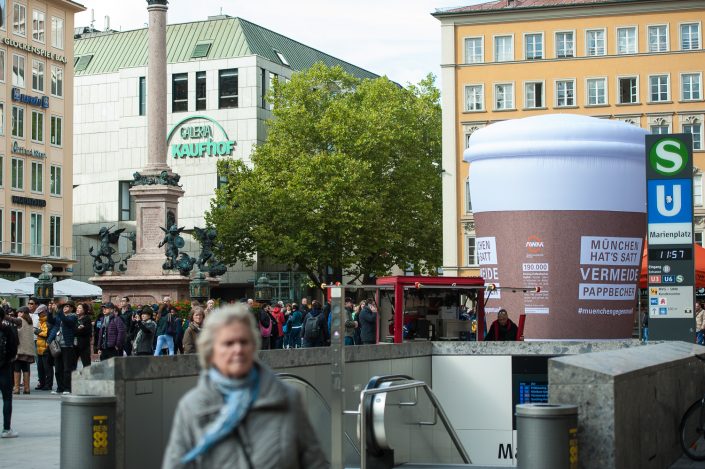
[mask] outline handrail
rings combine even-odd
[[[310,382],[304,378],[300,376],[290,373],[285,373],[281,372],[275,374],[281,379],[290,379],[301,383],[312,389],[324,405],[329,414],[331,411],[330,405],[320,391]],[[347,432],[344,432],[346,438],[356,452],[357,452],[360,456],[361,452],[356,445],[353,439],[349,436]]]
[[[455,431],[451,425],[447,416],[435,395],[428,385],[422,381],[412,379],[403,375],[393,375],[386,377],[382,377],[376,381],[376,384],[386,381],[397,381],[403,379],[408,379],[408,383],[394,384],[384,388],[378,388],[364,389],[361,393],[361,408],[364,409],[364,403],[366,398],[373,395],[408,389],[414,389],[423,388],[430,400],[435,410],[441,416],[441,420],[457,450],[465,464],[472,464],[471,460]],[[366,412],[363,410],[360,414],[360,442],[361,464],[360,469],[367,469],[367,463],[366,450],[367,440],[366,429],[367,425],[366,418]]]

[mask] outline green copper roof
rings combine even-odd
[[[171,25],[167,25],[167,55],[168,63],[175,63],[258,55],[275,63],[279,63],[296,71],[310,68],[315,62],[322,62],[330,66],[339,65],[352,75],[362,78],[377,78],[375,74],[240,18],[227,17],[220,19]],[[89,55],[93,56],[84,69],[74,71],[76,76],[112,73],[124,68],[147,66],[147,28],[123,32],[89,34],[74,41],[74,54],[76,58]],[[192,58],[196,45],[212,42],[206,57],[200,58]],[[198,52],[203,52],[202,46]]]

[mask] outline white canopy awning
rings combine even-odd
[[[14,282],[6,279],[0,278],[0,296],[19,296],[24,295],[24,290],[18,285]]]
[[[57,297],[63,296],[70,297],[98,297],[102,295],[102,289],[99,287],[92,284],[71,279],[66,279],[54,283],[54,295]]]
[[[18,291],[14,296],[31,296],[34,292],[34,284],[39,280],[35,277],[29,276],[12,282]]]

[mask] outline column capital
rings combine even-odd
[[[168,3],[168,0],[147,0],[148,8],[153,6],[157,6],[166,7]]]

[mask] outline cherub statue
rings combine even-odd
[[[164,238],[158,245],[158,247],[166,246],[165,252],[167,259],[162,266],[164,270],[172,270],[176,268],[177,260],[179,253],[179,249],[183,248],[185,244],[184,239],[180,235],[184,228],[184,227],[179,228],[175,223],[167,229],[160,227],[160,228],[165,234]]]
[[[121,234],[125,229],[124,227],[113,232],[109,231],[113,228],[112,226],[108,228],[102,226],[99,231],[98,236],[100,243],[96,254],[93,253],[94,249],[92,245],[89,249],[89,254],[93,259],[93,268],[95,273],[100,275],[109,270],[114,270],[116,260],[112,257],[116,251],[111,245],[117,243]]]

